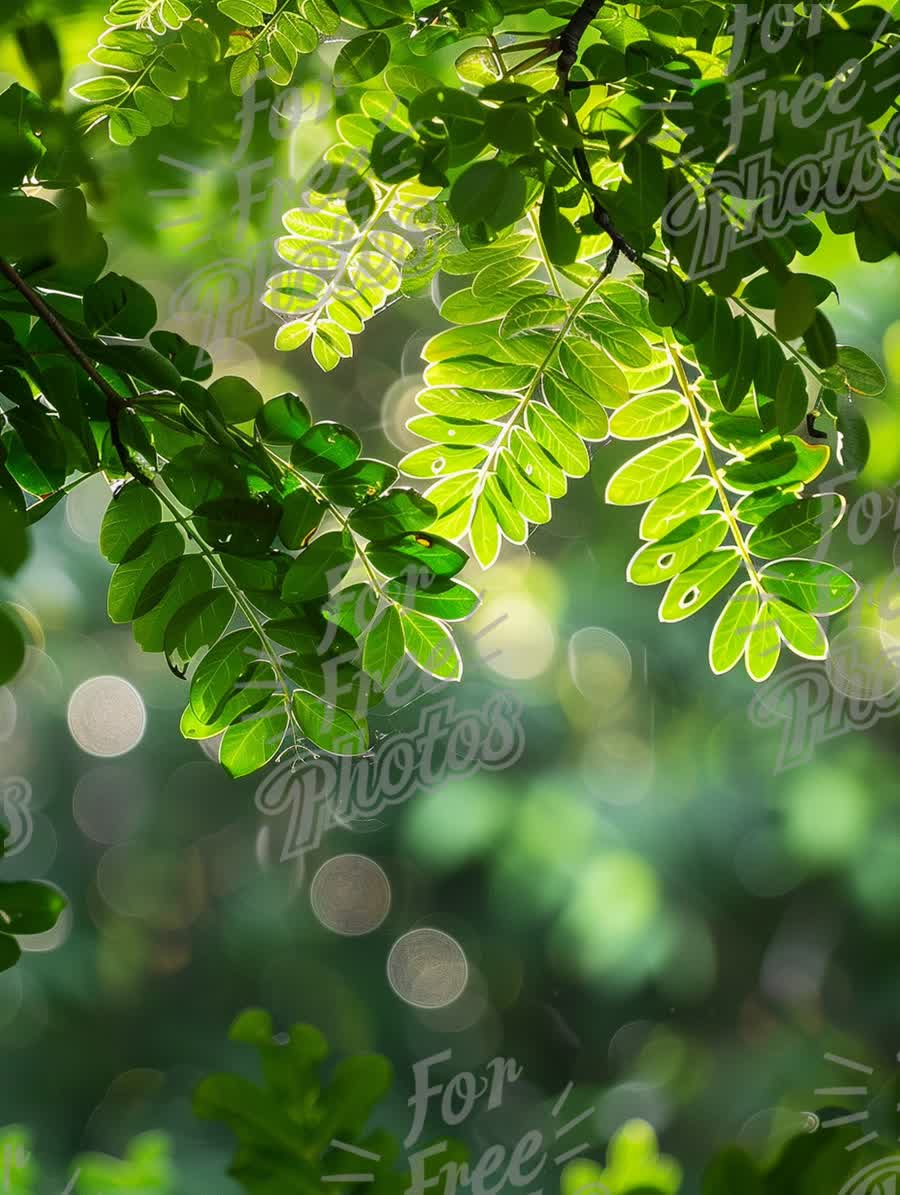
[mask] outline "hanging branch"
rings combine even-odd
[[[31,287],[11,264],[0,257],[0,272],[23,297],[52,332],[70,355],[99,389],[106,399],[107,417],[109,421],[111,439],[124,470],[145,486],[152,483],[133,461],[122,439],[118,421],[122,413],[128,410],[130,404],[111,387],[71,336],[57,316],[36,291]]]
[[[598,14],[606,0],[585,0],[560,34],[558,40],[561,50],[557,65],[559,89],[563,93],[572,123],[577,126],[577,119],[569,98],[573,85],[570,79],[571,70],[577,60],[581,40],[593,20]],[[591,196],[593,218],[598,227],[610,237],[615,258],[620,254],[633,263],[639,263],[639,254],[616,229],[610,216],[599,197],[586,151],[581,144],[573,150],[573,157],[578,174]]]

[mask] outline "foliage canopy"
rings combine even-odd
[[[771,676],[782,651],[821,660],[829,650],[823,621],[854,601],[856,581],[814,551],[844,516],[845,499],[820,486],[836,443],[846,467],[861,469],[869,441],[854,398],[880,394],[885,379],[861,350],[839,344],[822,306],[835,287],[802,267],[820,241],[822,217],[835,235],[853,237],[861,262],[878,262],[899,249],[893,69],[900,24],[885,8],[845,1],[831,5],[748,6],[739,36],[733,6],[710,0],[629,5],[573,0],[424,3],[414,0],[114,0],[90,57],[100,72],[70,88],[77,109],[64,111],[53,31],[39,19],[18,31],[40,95],[12,86],[0,98],[3,223],[0,304],[4,569],[12,571],[22,534],[85,477],[102,471],[115,492],[99,540],[112,565],[108,614],[191,683],[181,730],[192,739],[223,734],[220,759],[232,776],[250,774],[284,751],[358,753],[369,748],[367,717],[410,663],[439,682],[461,678],[453,625],[474,612],[478,594],[457,578],[468,556],[489,569],[505,541],[523,544],[611,437],[635,447],[605,488],[608,505],[645,507],[627,581],[663,588],[659,619],[679,623],[722,597],[708,655],[716,674],[742,663],[754,682]],[[270,278],[260,301],[278,316],[277,348],[309,351],[322,370],[336,369],[387,304],[426,292],[439,271],[456,286],[439,309],[448,326],[424,346],[420,413],[408,425],[424,444],[395,464],[366,457],[355,429],[314,417],[297,394],[262,395],[242,377],[216,377],[205,349],[157,326],[156,302],[142,284],[107,269],[107,248],[90,215],[98,137],[122,148],[165,131],[188,95],[241,95],[259,84],[286,89],[335,38],[342,42],[331,68],[339,140],[310,178],[301,203],[285,213],[277,250],[286,267]],[[2,658],[8,675],[18,659],[18,630],[2,615]],[[852,109],[855,156],[829,157]],[[748,182],[763,150],[768,175],[765,203]],[[829,177],[808,168],[812,158],[831,162]]]

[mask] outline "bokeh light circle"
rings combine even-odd
[[[6,742],[13,736],[17,719],[17,705],[14,697],[10,689],[4,686],[0,688],[0,742]]]
[[[116,676],[96,676],[84,682],[73,692],[68,705],[67,717],[70,733],[80,748],[88,754],[105,758],[121,756],[133,749],[142,739],[146,726],[146,708],[140,694],[128,681]]]
[[[478,650],[484,662],[496,673],[510,680],[526,681],[539,677],[552,663],[556,648],[556,636],[553,626],[538,603],[526,594],[515,596],[506,595],[487,598],[472,625],[484,632],[478,640]]]
[[[608,709],[617,705],[625,698],[631,684],[633,672],[632,656],[626,644],[614,633],[604,628],[593,626],[582,628],[571,636],[568,647],[568,664],[572,681],[583,696],[594,704]]]
[[[110,488],[101,475],[94,475],[79,485],[69,493],[66,500],[65,517],[67,525],[78,539],[93,546],[97,543],[102,522],[111,499]]]
[[[895,646],[886,647],[882,637],[876,629],[864,626],[854,626],[845,629],[832,639],[825,665],[827,676],[833,689],[852,699],[874,701],[890,695],[900,684],[900,653]]]
[[[310,900],[314,914],[324,927],[342,936],[359,936],[372,932],[382,924],[387,916],[391,905],[391,888],[386,874],[375,861],[361,854],[342,854],[326,861],[318,870],[311,883]]]
[[[107,846],[125,842],[142,824],[149,801],[149,794],[143,774],[130,765],[100,765],[86,772],[76,784],[72,800],[74,820],[83,834],[94,841]]]
[[[397,940],[391,950],[387,964],[388,979],[395,994],[407,1003],[419,1008],[440,1008],[452,1004],[465,990],[468,980],[468,964],[464,951],[457,941],[442,931],[432,928],[422,928],[410,931]]]

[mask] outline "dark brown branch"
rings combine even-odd
[[[598,14],[605,0],[584,0],[584,1],[558,37],[561,51],[557,69],[567,91],[568,89],[568,75],[577,60],[580,42],[592,21]]]
[[[569,98],[573,85],[570,79],[571,70],[577,60],[580,43],[591,22],[599,13],[605,0],[585,0],[557,38],[561,49],[557,65],[560,92],[564,95],[569,117],[573,125],[577,127],[577,119]],[[591,197],[593,219],[600,229],[609,236],[613,247],[614,261],[620,254],[635,264],[639,262],[639,255],[616,229],[611,217],[598,197],[589,160],[584,147],[580,145],[573,150],[574,162],[579,175]]]
[[[52,332],[70,355],[94,383],[105,397],[111,437],[114,446],[124,469],[143,484],[151,484],[150,479],[144,475],[132,460],[122,439],[118,421],[121,414],[129,408],[129,403],[123,396],[119,395],[100,373],[66,329],[58,317],[36,291],[31,287],[11,264],[0,257],[0,272],[23,297]]]

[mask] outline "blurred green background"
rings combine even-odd
[[[257,812],[254,779],[235,783],[177,728],[185,686],[105,619],[108,568],[95,544],[107,496],[97,478],[80,487],[39,526],[34,553],[13,594],[33,634],[26,668],[12,689],[0,691],[0,781],[21,776],[32,786],[33,839],[4,868],[5,878],[43,877],[63,887],[72,905],[57,931],[25,943],[24,963],[0,977],[0,1124],[28,1125],[49,1173],[84,1148],[119,1153],[133,1134],[153,1127],[171,1132],[187,1191],[237,1191],[223,1175],[229,1138],[191,1116],[190,1092],[208,1070],[250,1065],[225,1036],[233,1016],[248,1004],[270,1008],[279,1027],[311,1021],[340,1053],[376,1049],[392,1059],[398,1078],[384,1121],[402,1138],[408,1127],[413,1061],[450,1048],[458,1070],[510,1055],[525,1069],[512,1101],[484,1132],[516,1139],[570,1081],[573,1106],[596,1108],[585,1129],[594,1157],[626,1119],[648,1120],[694,1190],[703,1160],[727,1141],[762,1150],[775,1134],[815,1127],[816,1089],[849,1080],[828,1052],[870,1066],[869,1095],[893,1090],[900,1046],[900,836],[896,696],[888,694],[873,725],[814,742],[826,716],[794,708],[793,730],[809,748],[797,766],[777,770],[792,688],[816,670],[783,661],[765,705],[743,674],[714,679],[705,659],[713,612],[672,628],[657,625],[658,592],[627,587],[623,571],[637,544],[638,515],[603,507],[602,488],[629,449],[598,445],[590,478],[573,486],[552,521],[485,575],[473,564],[464,575],[486,594],[483,609],[462,635],[466,674],[456,706],[474,710],[500,690],[522,702],[525,750],[512,768],[445,783],[367,821],[329,831],[304,868],[279,859],[287,821]],[[299,97],[305,118],[288,138],[264,88],[252,123],[227,93],[184,100],[177,124],[119,151],[100,134],[91,142],[100,178],[93,211],[110,244],[110,265],[153,290],[163,324],[210,348],[219,374],[242,373],[266,393],[296,390],[316,414],[356,427],[369,454],[395,460],[416,442],[404,429],[420,379],[418,348],[441,324],[428,298],[396,305],[373,321],[351,361],[323,376],[305,352],[276,356],[270,319],[255,300],[275,264],[271,242],[334,130],[313,74]],[[831,468],[852,507],[828,554],[865,582],[847,636],[900,635],[900,613],[890,601],[900,522],[895,493],[900,461],[900,265],[860,266],[851,247],[826,235],[808,269],[833,277],[841,296],[828,310],[840,336],[881,360],[890,379],[887,397],[864,402],[874,441],[869,467],[855,481]],[[462,945],[470,969],[466,993],[445,1009],[418,1009],[398,999],[387,980],[386,959],[397,938],[421,926],[443,929]],[[334,933],[311,910],[309,879],[327,859],[350,852],[376,860],[391,886],[390,912],[375,932],[355,938]],[[80,749],[66,720],[70,696],[82,682],[100,675],[130,681],[146,710],[146,731],[131,751],[109,760]],[[67,84],[88,76],[87,55],[101,27],[103,4],[48,4],[63,50]],[[0,82],[33,85],[10,32],[22,9],[13,3],[0,46]],[[870,1122],[888,1145],[898,1138],[897,1113],[877,1100]],[[384,720],[383,733],[414,729],[428,697]]]

